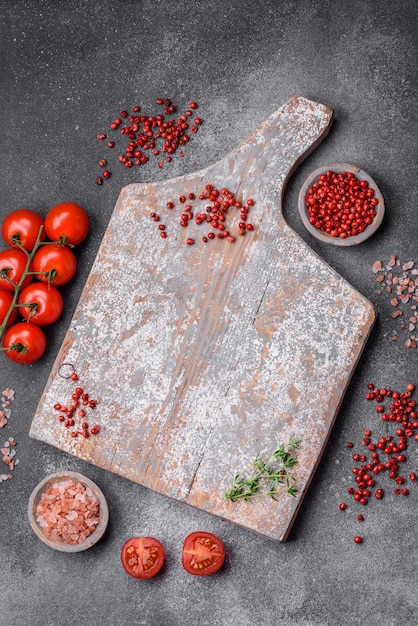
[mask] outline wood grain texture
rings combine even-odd
[[[220,516],[273,539],[284,541],[321,457],[345,391],[375,319],[374,307],[323,261],[287,226],[280,208],[286,182],[302,159],[327,135],[332,119],[332,109],[296,95],[265,121],[241,146],[207,169],[161,183],[129,185],[122,190],[73,319],[33,419],[30,435],[83,459],[181,501]],[[255,230],[231,244],[219,239],[201,244],[202,227],[179,228],[179,205],[171,212],[164,208],[168,199],[176,202],[180,193],[198,192],[208,183],[233,190],[239,199],[254,198],[256,203],[250,214]],[[271,452],[293,432],[302,442],[297,465],[298,497],[260,498],[252,504],[227,502],[223,496],[237,472],[245,468],[258,452]],[[67,398],[72,385],[57,374],[64,361],[74,363],[84,385],[98,400],[97,419],[104,428],[99,436],[72,439],[59,422],[52,405]],[[148,212],[163,214],[169,237],[162,240]],[[184,244],[195,228],[196,246]]]

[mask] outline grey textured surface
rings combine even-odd
[[[418,260],[417,191],[417,9],[414,0],[396,2],[267,1],[257,2],[85,2],[60,3],[0,1],[1,91],[1,217],[24,205],[45,214],[50,206],[67,198],[81,203],[91,214],[91,235],[78,251],[79,267],[76,279],[63,292],[67,309],[60,321],[48,330],[48,351],[42,362],[26,368],[0,360],[0,382],[16,390],[10,422],[0,433],[0,439],[15,436],[19,461],[12,480],[0,483],[0,626],[92,624],[135,624],[149,626],[263,624],[274,626],[414,625],[418,606],[414,585],[418,554],[414,541],[418,492],[412,488],[410,497],[369,503],[361,529],[366,541],[359,547],[352,541],[359,528],[353,507],[343,513],[337,508],[351,482],[351,459],[344,442],[361,439],[363,428],[376,423],[372,408],[364,400],[366,382],[402,390],[408,382],[418,383],[417,352],[389,339],[399,323],[391,318],[391,304],[376,295],[372,264],[396,254],[404,261]],[[333,107],[336,116],[330,135],[291,178],[284,200],[285,218],[313,249],[377,307],[378,321],[350,385],[327,448],[287,544],[281,545],[157,494],[29,438],[29,426],[54,359],[64,337],[121,187],[132,182],[154,182],[203,168],[225,156],[283,103],[296,93]],[[319,165],[339,161],[354,163],[369,173],[376,181],[386,200],[384,225],[367,243],[355,248],[334,248],[316,241],[305,232],[297,212],[297,193],[306,176]],[[99,189],[94,183],[102,151],[95,138],[120,109],[137,103],[152,112],[154,99],[159,96],[171,97],[180,106],[197,99],[204,126],[180,157],[160,171],[153,162],[135,172],[113,165],[113,177]],[[84,554],[66,555],[47,549],[30,530],[26,515],[27,501],[34,485],[50,472],[62,469],[80,471],[96,481],[107,496],[111,516],[105,540]],[[221,573],[208,579],[192,578],[181,570],[180,551],[184,535],[201,527],[223,538],[229,555]],[[167,562],[162,575],[144,584],[127,577],[118,563],[122,540],[134,534],[153,534],[166,546]],[[408,467],[418,469],[418,447],[409,446]]]

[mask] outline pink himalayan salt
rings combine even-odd
[[[99,502],[91,489],[76,481],[70,479],[59,482],[55,482],[43,492],[36,508],[36,520],[42,530],[50,539],[75,545],[84,541],[95,529],[100,520]]]

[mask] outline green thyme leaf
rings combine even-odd
[[[247,502],[252,498],[256,496],[265,495],[275,500],[277,495],[283,492],[295,498],[298,492],[296,485],[296,478],[291,470],[297,464],[297,460],[294,455],[293,451],[300,449],[300,440],[296,438],[292,435],[287,443],[281,445],[267,458],[263,458],[260,453],[257,454],[252,464],[240,474],[236,475],[231,487],[224,495],[226,499],[234,502],[240,500]]]

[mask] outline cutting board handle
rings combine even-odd
[[[278,205],[282,214],[282,199],[287,182],[302,161],[319,145],[329,132],[333,117],[333,110],[328,106],[308,100],[300,96],[294,96],[268,118],[237,148],[226,157],[227,169],[223,165],[222,170],[232,174],[234,170],[241,172],[241,178],[249,188],[250,193],[259,198],[263,196]]]

